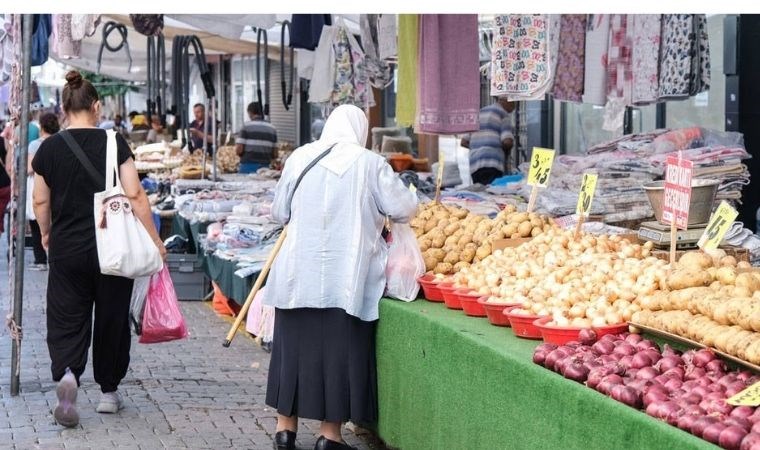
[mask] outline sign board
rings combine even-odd
[[[710,250],[715,249],[719,246],[728,230],[730,229],[738,215],[737,211],[725,201],[722,201],[718,207],[712,215],[708,225],[704,233],[698,242],[698,246],[704,250]]]
[[[591,210],[591,206],[598,178],[597,174],[587,173],[583,175],[583,179],[576,209],[576,214],[584,216],[588,216]]]
[[[532,154],[530,167],[527,184],[536,187],[547,187],[553,163],[555,151],[550,149],[534,147]]]
[[[663,199],[663,209],[662,216],[664,223],[669,225],[674,223],[677,228],[685,230],[688,228],[688,222],[691,193],[691,186],[693,170],[693,162],[680,158],[680,152],[678,156],[671,155],[667,159]]]

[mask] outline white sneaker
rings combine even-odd
[[[33,271],[46,271],[49,269],[48,268],[47,264],[34,264],[29,266],[29,269]]]
[[[57,423],[66,427],[76,427],[79,423],[79,416],[76,407],[77,391],[78,387],[76,379],[73,373],[69,369],[59,382],[56,389],[56,394],[58,399],[58,403],[54,410],[54,417]]]
[[[115,414],[121,409],[123,408],[123,402],[121,396],[117,391],[113,391],[115,392],[102,393],[99,403],[96,410],[99,413]]]

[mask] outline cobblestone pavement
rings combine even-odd
[[[220,345],[230,325],[216,315],[207,303],[182,301],[181,306],[191,334],[188,339],[167,343],[149,345],[139,344],[133,339],[131,367],[120,388],[126,407],[116,415],[104,415],[94,412],[100,392],[93,379],[90,366],[83,376],[77,404],[81,418],[79,427],[66,429],[56,424],[51,413],[56,401],[55,386],[50,377],[48,352],[45,341],[45,317],[44,304],[47,273],[26,270],[25,283],[21,372],[21,394],[15,398],[10,395],[11,343],[4,325],[0,334],[0,449],[76,449],[131,448],[135,449],[176,448],[220,449],[224,448],[271,449],[277,414],[264,404],[269,355],[249,338],[239,334],[228,350]],[[344,435],[347,442],[361,449],[383,449],[382,445],[370,432],[349,426]],[[298,448],[313,449],[319,427],[317,421],[302,421],[299,428]],[[4,316],[11,302],[7,282],[0,282],[0,309]],[[7,274],[6,258],[0,260],[0,273]],[[3,244],[0,253],[4,256],[7,248]]]

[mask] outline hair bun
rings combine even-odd
[[[69,87],[75,89],[77,89],[82,86],[83,78],[80,72],[75,70],[70,70],[66,75],[66,80]]]

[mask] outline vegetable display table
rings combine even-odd
[[[455,448],[480,449],[551,449],[707,449],[716,447],[700,439],[532,363],[532,351],[540,342],[516,338],[509,328],[491,326],[485,318],[473,318],[422,299],[409,303],[383,299],[380,304],[380,318],[377,335],[377,349],[379,413],[378,433],[388,445],[406,450]]]

